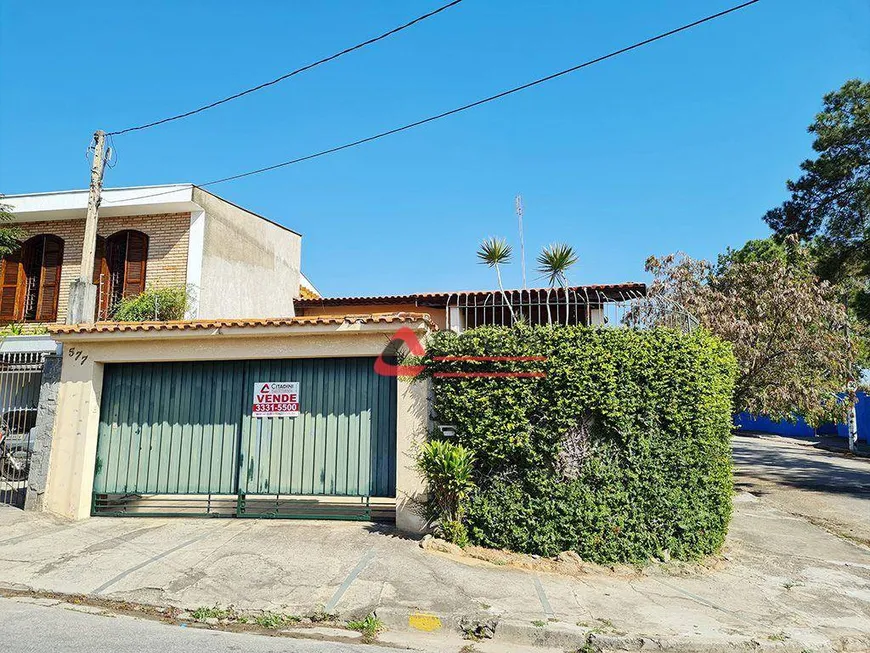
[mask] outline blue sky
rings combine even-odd
[[[821,96],[851,78],[870,74],[870,5],[864,0],[764,0],[742,12],[496,103],[336,155],[211,188],[213,192],[303,233],[303,269],[326,295],[341,295],[493,287],[494,274],[474,260],[481,238],[499,234],[518,244],[513,196],[524,195],[528,267],[543,244],[556,240],[574,244],[581,257],[571,282],[602,283],[644,279],[645,257],[680,250],[705,258],[769,232],[760,217],[785,197],[784,182],[811,151],[805,128],[820,107]],[[0,192],[8,194],[87,187],[85,149],[95,128],[116,130],[182,111],[261,82],[377,34],[438,6],[441,2],[257,2],[191,1],[22,3],[0,0]],[[399,35],[269,89],[189,119],[117,138],[118,164],[107,173],[107,187],[205,181],[300,156],[437,113],[580,62],[730,6],[725,1],[467,1]],[[506,284],[520,285],[519,260],[505,270]]]

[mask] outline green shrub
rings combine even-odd
[[[462,520],[467,499],[473,487],[472,479],[474,454],[464,447],[444,440],[433,439],[422,445],[417,458],[417,465],[428,482],[429,498],[426,507],[426,515],[430,522],[437,520],[442,536],[447,540],[461,546],[467,545],[468,541],[467,532]]]
[[[646,331],[607,328],[522,326],[513,328],[486,327],[459,333],[437,332],[427,346],[426,375],[441,371],[544,371],[544,378],[432,378],[436,420],[456,427],[455,441],[475,455],[471,479],[475,484],[462,519],[472,543],[547,556],[572,549],[586,559],[602,563],[643,561],[667,552],[676,559],[690,559],[717,551],[724,541],[731,510],[731,398],[736,365],[729,346],[702,331],[687,335],[665,329]],[[546,356],[546,361],[514,362],[456,362],[432,360],[444,356]]]
[[[192,299],[190,290],[185,286],[169,286],[157,288],[149,288],[137,296],[123,299],[115,308],[112,319],[116,321],[128,322],[180,320],[184,318]]]
[[[4,326],[0,332],[0,335],[5,336],[15,336],[24,335],[26,327],[25,323],[11,323]]]

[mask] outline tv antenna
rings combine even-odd
[[[523,289],[527,289],[526,276],[526,267],[524,243],[523,212],[523,207],[522,196],[518,194],[515,198],[515,208],[518,219],[518,223],[520,242],[522,278]]]

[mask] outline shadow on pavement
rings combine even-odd
[[[837,454],[824,452],[808,447],[766,442],[764,438],[738,437],[733,440],[736,487],[746,487],[740,477],[746,476],[769,481],[801,489],[837,494],[870,496],[870,463],[861,459],[847,458]]]

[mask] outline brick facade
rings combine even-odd
[[[98,234],[105,238],[121,230],[134,229],[145,233],[149,238],[146,272],[146,287],[186,284],[190,218],[190,213],[111,217],[99,217]],[[85,219],[21,222],[18,226],[27,234],[22,240],[41,234],[52,234],[64,240],[63,258],[60,281],[61,289],[58,302],[57,323],[66,323],[70,283],[78,278],[80,271]]]

